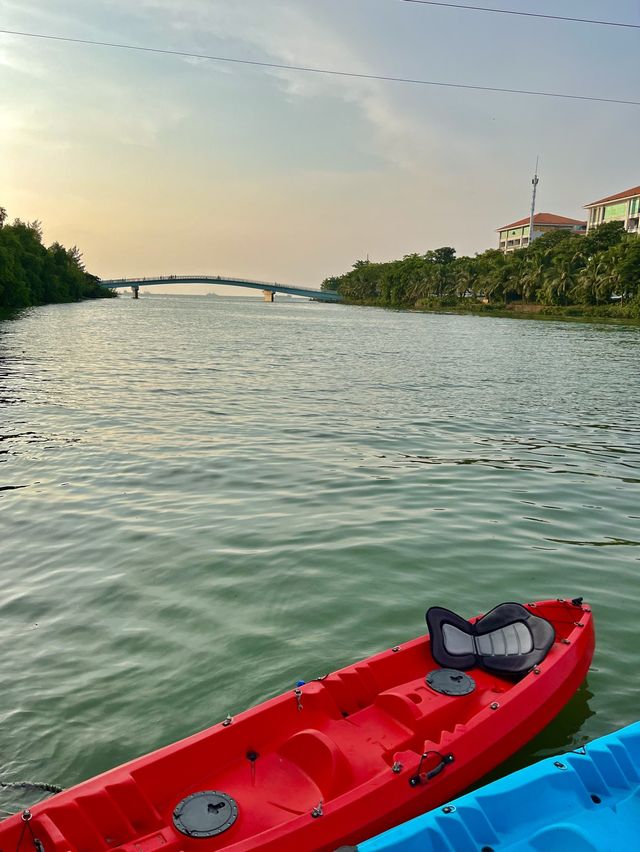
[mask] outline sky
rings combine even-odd
[[[43,221],[45,241],[80,246],[88,269],[102,278],[201,273],[226,275],[318,287],[324,278],[344,272],[358,259],[387,260],[449,244],[465,255],[496,245],[495,228],[528,215],[533,167],[540,155],[538,210],[581,218],[583,204],[639,184],[640,107],[442,88],[309,74],[0,34],[0,203],[11,217]],[[532,89],[638,100],[638,31],[427,6],[395,0],[119,0],[0,0],[0,28],[280,63],[479,85]],[[480,5],[640,23],[640,0],[489,0]]]

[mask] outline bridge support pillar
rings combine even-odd
[[[263,294],[264,301],[269,302],[274,302],[275,300],[275,294],[273,291],[269,290],[265,290],[264,289]]]
[[[132,298],[134,299],[138,299],[139,297],[139,286],[136,285],[131,287],[132,293]]]

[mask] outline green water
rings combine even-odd
[[[599,646],[587,685],[555,723],[509,766],[570,746],[636,720],[639,706],[640,436],[640,329],[601,325],[402,313],[309,303],[169,297],[44,307],[0,328],[0,779],[42,779],[66,786],[209,725],[294,685],[423,632],[425,608],[438,603],[470,616],[501,601],[584,595],[594,608]]]

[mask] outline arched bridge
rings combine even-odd
[[[261,290],[266,301],[273,302],[275,293],[280,293],[306,297],[317,301],[332,302],[338,302],[343,299],[337,291],[315,289],[281,285],[275,282],[268,282],[208,275],[172,275],[167,276],[121,279],[100,280],[101,286],[112,289],[132,288],[134,298],[138,298],[139,287],[182,284],[203,284],[232,286],[250,289]]]

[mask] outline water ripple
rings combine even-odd
[[[502,600],[585,595],[597,614],[598,650],[589,682],[559,719],[514,760],[525,762],[636,720],[638,684],[633,677],[637,653],[640,424],[639,331],[622,327],[395,313],[317,304],[175,297],[47,307],[0,326],[0,445],[0,637],[3,647],[0,705],[0,776],[39,777],[66,785],[206,726],[263,698],[424,631],[424,609],[435,602],[470,615]]]

